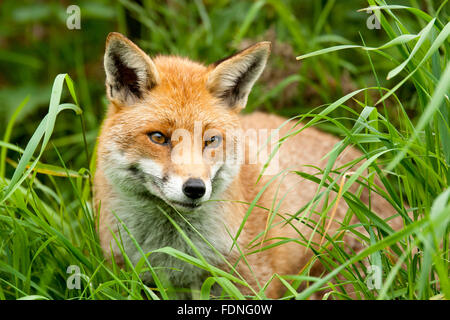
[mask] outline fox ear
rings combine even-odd
[[[260,42],[229,57],[221,60],[212,65],[213,68],[208,77],[207,83],[207,87],[213,95],[224,101],[229,107],[241,109],[246,105],[248,96],[254,84],[263,71],[270,53],[271,47],[271,42]]]
[[[147,54],[142,51],[139,47],[120,33],[113,32],[108,35],[106,42],[106,47],[104,59],[104,66],[106,74],[106,88],[108,99],[112,102],[121,105],[128,105],[133,104],[141,99],[146,91],[150,90],[159,83],[159,76],[156,68],[153,62]]]

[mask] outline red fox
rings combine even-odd
[[[99,214],[98,227],[101,244],[106,256],[114,254],[116,261],[123,264],[123,258],[113,234],[117,236],[131,262],[135,264],[142,258],[142,252],[136,247],[135,240],[145,254],[163,247],[170,247],[195,257],[200,254],[209,264],[228,271],[235,267],[233,275],[243,278],[249,286],[240,286],[244,294],[262,294],[270,298],[280,298],[286,289],[276,276],[297,275],[313,258],[313,252],[304,245],[311,238],[313,243],[319,244],[322,236],[313,232],[314,227],[291,217],[311,201],[316,194],[317,184],[296,174],[295,170],[311,173],[318,173],[311,165],[323,168],[327,160],[322,158],[340,141],[336,137],[313,128],[308,128],[284,141],[277,153],[278,171],[286,173],[277,177],[276,173],[260,175],[265,161],[249,161],[250,155],[236,146],[237,134],[229,133],[250,130],[274,130],[282,137],[291,130],[302,125],[278,116],[256,112],[249,115],[239,115],[240,111],[245,108],[250,91],[265,67],[271,50],[271,42],[260,42],[229,57],[207,66],[182,57],[161,55],[151,58],[126,37],[118,33],[111,33],[107,36],[104,63],[106,78],[106,90],[110,105],[99,136],[94,191],[96,210]],[[166,279],[176,288],[199,288],[209,275],[207,271],[164,253],[159,252],[148,255],[150,264],[165,275]],[[384,217],[394,215],[394,209],[375,193],[371,199],[371,209]],[[349,208],[342,199],[337,205],[328,234],[334,234]],[[348,148],[339,161],[345,163],[362,156],[356,149]],[[173,224],[178,225],[194,246],[195,251]],[[349,237],[346,241],[348,247],[357,247],[358,243]],[[244,149],[259,139],[254,137],[243,144]],[[309,218],[319,222],[321,212],[312,214]],[[152,284],[152,276],[145,274],[143,280]],[[243,161],[236,161],[238,152],[242,155]],[[282,244],[276,243],[286,239],[292,239]]]

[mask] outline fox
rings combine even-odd
[[[137,265],[145,255],[155,272],[176,288],[199,288],[211,274],[207,269],[186,262],[159,249],[169,247],[206,262],[243,280],[245,284],[236,284],[245,295],[262,295],[271,299],[282,298],[286,289],[279,277],[298,274],[315,260],[314,245],[322,242],[324,236],[295,214],[310,203],[317,193],[317,183],[301,177],[297,171],[313,174],[326,165],[326,156],[341,139],[313,127],[304,128],[299,134],[289,134],[304,126],[299,122],[259,111],[243,115],[251,90],[266,66],[271,50],[271,42],[262,41],[214,63],[204,64],[176,55],[156,55],[151,57],[124,35],[113,31],[107,36],[104,60],[106,94],[109,104],[98,138],[96,170],[94,180],[94,200],[100,243],[106,257],[123,266],[125,262],[122,248],[130,262]],[[234,145],[238,138],[228,132],[240,132],[248,130],[273,130],[281,137],[291,135],[278,145],[276,161],[280,173],[262,174],[273,151],[269,150],[266,158],[249,161],[250,156]],[[336,202],[332,219],[320,215],[320,205],[307,217],[315,222],[329,225],[328,234],[336,234],[349,209],[344,200]],[[383,218],[395,216],[396,210],[384,199],[374,192],[371,198],[371,209]],[[348,147],[339,157],[335,164],[344,164],[361,157],[362,153],[354,147]],[[343,229],[345,247],[356,250],[363,245]],[[153,274],[146,272],[140,275],[145,283],[154,284]],[[324,267],[314,262],[311,274],[322,274]],[[249,138],[242,143],[244,149],[258,142]],[[189,142],[197,147],[181,148]],[[361,194],[367,204],[367,191]],[[239,151],[243,160],[236,161]]]

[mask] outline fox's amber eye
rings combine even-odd
[[[216,148],[220,145],[222,141],[222,137],[217,135],[215,136],[213,136],[207,139],[205,139],[205,149],[206,147],[211,148]]]
[[[148,135],[151,141],[157,144],[158,144],[162,145],[167,144],[168,140],[169,139],[160,132],[152,132],[148,134]]]

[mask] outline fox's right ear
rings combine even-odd
[[[141,99],[146,91],[150,90],[159,83],[159,76],[156,67],[150,57],[135,44],[120,33],[113,32],[108,35],[106,42],[106,47],[104,59],[104,66],[106,74],[106,88],[108,99],[115,104],[120,105],[132,105]]]

